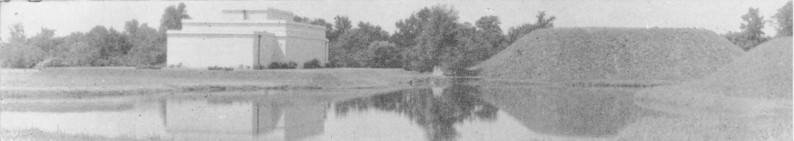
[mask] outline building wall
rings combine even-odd
[[[242,65],[243,66],[253,67],[254,61],[253,45],[255,40],[253,34],[222,35],[224,34],[194,34],[190,35],[178,34],[169,34],[167,42],[167,62],[168,66],[181,64],[182,68],[192,68],[205,69],[212,66],[227,67],[237,68]]]
[[[214,33],[252,33],[256,31],[265,31],[273,33],[277,36],[287,36],[286,24],[272,23],[241,22],[234,23],[228,22],[197,22],[183,22],[182,32],[191,32]]]
[[[301,68],[303,63],[307,62],[313,59],[318,59],[323,65],[328,59],[328,52],[327,41],[325,37],[325,27],[301,23],[291,22],[291,12],[272,9],[266,10],[223,10],[227,18],[222,21],[201,21],[187,20],[183,21],[183,28],[179,31],[168,31],[168,42],[167,65],[176,65],[181,63],[184,68],[206,68],[212,66],[240,68],[241,64],[245,68],[252,68],[258,65],[266,66],[273,62],[296,62]],[[249,19],[243,18],[245,12]]]
[[[278,41],[275,35],[271,33],[263,32],[256,32],[259,38],[259,42],[257,43],[259,48],[253,48],[255,49],[254,53],[259,52],[258,54],[255,54],[255,60],[254,64],[264,66],[262,67],[267,67],[270,63],[275,62],[281,62],[284,56]]]
[[[307,62],[313,59],[317,59],[323,64],[327,62],[327,50],[325,47],[326,42],[323,40],[310,39],[300,38],[287,38],[285,59],[288,61],[293,61],[299,64],[300,67],[302,67],[303,63]]]
[[[286,60],[293,61],[299,64],[302,68],[302,64],[309,61],[313,59],[318,59],[322,65],[323,64],[326,63],[328,58],[328,50],[326,45],[327,41],[325,37],[325,30],[312,27],[303,26],[295,25],[287,26],[286,30],[287,36],[285,37],[286,41]]]

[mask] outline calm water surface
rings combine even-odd
[[[119,137],[143,139],[186,140],[535,140],[611,140],[620,135],[627,126],[640,119],[662,116],[655,112],[638,107],[633,102],[633,94],[639,89],[627,88],[575,88],[553,87],[490,87],[486,88],[462,85],[454,85],[444,88],[420,88],[339,99],[321,99],[300,97],[291,99],[275,98],[265,94],[230,97],[219,96],[207,97],[185,97],[175,96],[104,98],[57,100],[4,99],[0,114],[0,129],[6,132],[32,130],[67,135],[79,135],[115,138]]]

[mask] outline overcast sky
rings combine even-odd
[[[739,17],[746,13],[749,7],[758,8],[767,20],[789,0],[586,0],[503,0],[497,1],[475,0],[394,0],[312,0],[290,1],[282,0],[262,1],[97,1],[45,0],[39,3],[31,3],[20,0],[14,0],[8,3],[0,3],[0,35],[5,38],[9,36],[7,31],[10,26],[17,23],[23,24],[29,36],[38,33],[42,27],[56,30],[56,36],[63,36],[76,31],[84,32],[97,25],[102,25],[122,30],[125,21],[135,19],[157,28],[165,7],[182,2],[186,4],[188,14],[194,19],[209,19],[217,17],[221,9],[265,9],[269,7],[291,11],[298,15],[314,18],[321,18],[331,21],[335,15],[347,15],[356,25],[360,20],[379,25],[388,31],[393,33],[396,21],[406,18],[423,7],[428,7],[439,4],[452,6],[459,11],[460,21],[473,23],[482,16],[497,15],[502,22],[502,28],[506,33],[508,28],[528,22],[534,22],[538,11],[546,11],[550,15],[556,16],[555,27],[687,27],[706,28],[721,34],[730,31],[738,31],[742,21]],[[775,35],[774,28],[768,25],[765,29],[767,35]]]

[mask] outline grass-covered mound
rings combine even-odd
[[[481,70],[480,75],[486,78],[524,80],[546,82],[620,82],[679,81],[702,77],[714,71],[719,67],[731,62],[744,52],[724,38],[713,32],[701,29],[681,28],[653,28],[649,29],[637,28],[554,28],[534,31],[519,40],[506,49],[475,67]]]
[[[674,111],[694,111],[695,113],[703,111],[736,113],[741,114],[751,114],[759,112],[768,112],[787,111],[791,115],[792,83],[792,39],[788,37],[775,39],[762,44],[749,51],[747,55],[713,73],[703,79],[676,85],[655,87],[638,92],[636,102],[640,105],[655,109]]]
[[[635,103],[648,109],[652,109],[682,115],[677,119],[651,118],[644,119],[626,128],[627,140],[644,140],[658,138],[673,140],[792,140],[792,37],[771,40],[751,50],[744,56],[703,79],[693,81],[676,85],[662,86],[642,90],[635,95]]]

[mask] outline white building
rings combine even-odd
[[[295,62],[300,67],[304,63],[313,59],[318,59],[322,65],[328,61],[328,45],[325,36],[325,27],[295,22],[293,21],[294,13],[270,8],[266,10],[222,10],[223,19],[202,21],[196,20],[182,20],[182,30],[168,30],[167,35],[167,66],[179,66],[185,68],[198,68],[202,69],[215,66],[221,67],[246,68],[253,68],[258,65],[267,66],[272,62]]]

